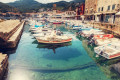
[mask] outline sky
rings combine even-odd
[[[15,0],[0,0],[0,2],[7,3],[17,1]]]
[[[48,3],[52,2],[65,1],[73,1],[71,0],[34,0],[39,2],[42,3]],[[15,0],[0,0],[0,2],[7,3],[17,1]]]

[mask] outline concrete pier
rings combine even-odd
[[[0,53],[0,80],[2,80],[3,77],[5,73],[8,69],[8,58],[7,54],[4,54]]]
[[[3,48],[15,48],[17,44],[20,39],[20,35],[21,36],[24,25],[24,21],[20,22],[19,20],[6,20],[8,21],[4,21],[0,23],[0,47]]]
[[[19,20],[6,20],[8,21],[4,21],[0,22],[0,49],[15,48],[16,47],[18,42],[20,39],[23,29],[25,21],[20,22]],[[0,53],[0,80],[2,80],[3,77],[8,68],[8,58],[7,54],[4,54]]]

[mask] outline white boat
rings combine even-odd
[[[43,37],[51,35],[51,33],[41,33],[37,34],[33,34],[34,37]]]
[[[118,38],[110,38],[108,39],[97,39],[95,40],[95,44],[99,46],[111,43],[115,41],[115,42],[120,40],[116,39]]]
[[[80,34],[84,37],[88,37],[92,34],[96,35],[100,34],[104,34],[105,33],[100,30],[92,29],[90,30],[86,30],[82,31],[82,34]]]
[[[73,28],[73,30],[80,29],[83,27],[81,26],[73,26],[72,30]]]
[[[58,36],[55,35],[51,36],[47,36],[40,38],[42,37],[36,37],[36,38],[39,43],[50,44],[60,44],[70,42],[72,41],[72,38],[67,36]]]
[[[29,25],[31,26],[35,25],[35,20],[29,20]]]
[[[56,31],[51,28],[39,28],[34,31],[31,32],[38,34],[36,33],[51,33],[52,31]]]
[[[39,27],[37,28],[33,26],[32,25],[29,29],[29,31],[35,31],[41,29],[43,27]]]
[[[105,44],[101,46],[95,47],[94,50],[96,54],[97,52],[97,54],[102,56],[108,59],[110,59],[115,58],[120,56],[120,44],[117,43],[120,43],[120,39],[119,41],[108,43],[110,44]]]

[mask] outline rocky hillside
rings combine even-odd
[[[0,2],[0,12],[5,12],[3,13],[11,11],[13,12],[17,12],[19,11],[15,8],[6,4]]]

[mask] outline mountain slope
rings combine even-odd
[[[0,2],[0,12],[5,12],[3,13],[7,12],[11,12],[9,11],[15,12],[19,11],[15,8],[6,4]]]
[[[55,4],[57,5],[57,9],[62,10],[67,10],[70,6],[74,6],[72,7],[75,8],[75,3],[73,2],[84,2],[84,0],[75,0],[70,2],[62,1],[53,3],[43,4],[38,2],[34,0],[20,0],[16,1],[12,3],[7,3],[10,5],[19,9],[20,11],[25,12],[31,12],[35,11],[36,12],[41,8],[46,8],[44,9],[48,8],[52,9],[54,3]]]
[[[20,11],[25,12],[31,12],[40,8],[41,3],[38,2],[33,0],[18,0],[20,1],[16,1],[12,3],[9,3],[7,4],[15,7],[19,9]]]
[[[75,2],[85,2],[85,0],[72,0]]]

